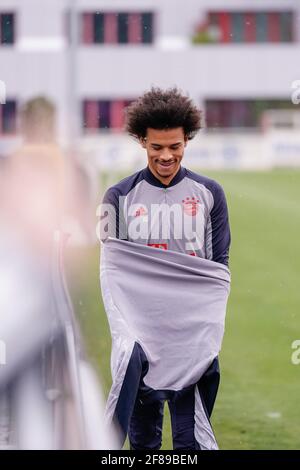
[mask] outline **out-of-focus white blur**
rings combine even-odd
[[[106,430],[103,423],[104,401],[98,379],[85,357],[78,327],[70,304],[60,263],[61,249],[61,238],[56,236],[54,248],[51,271],[47,271],[39,259],[29,255],[25,245],[18,243],[17,238],[2,227],[0,234],[0,255],[1,259],[0,272],[1,285],[0,298],[0,310],[1,340],[6,350],[5,361],[0,366],[0,449],[107,449],[116,447],[116,437]]]

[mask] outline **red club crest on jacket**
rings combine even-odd
[[[184,213],[187,215],[194,216],[198,213],[199,207],[199,200],[194,197],[186,197],[183,201],[182,199]]]

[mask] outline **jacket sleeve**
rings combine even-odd
[[[127,239],[127,236],[125,228],[126,227],[123,214],[122,213],[122,205],[120,202],[122,197],[117,188],[111,187],[105,193],[102,201],[100,215],[100,238],[103,242],[109,237]]]
[[[229,262],[229,250],[231,241],[231,237],[227,204],[224,192],[221,186],[215,182],[212,191],[214,202],[210,214],[210,222],[208,225],[206,237],[211,247],[211,258],[213,261],[221,263],[228,266]]]

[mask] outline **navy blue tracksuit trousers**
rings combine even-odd
[[[162,434],[164,402],[167,401],[169,407],[171,419],[173,446],[174,450],[200,450],[199,444],[196,440],[194,434],[195,418],[194,420],[195,406],[195,384],[179,391],[156,391],[145,385],[142,378],[139,389],[130,423],[128,432],[131,450],[156,450],[160,449],[162,442]],[[218,358],[215,358],[211,365],[202,377],[198,384],[200,396],[208,419],[211,415],[218,389],[220,376]]]

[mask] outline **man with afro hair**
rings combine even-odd
[[[113,217],[109,216],[103,223],[102,242],[109,236],[166,250],[171,250],[221,263],[228,266],[230,239],[230,232],[226,200],[222,187],[215,181],[181,166],[185,148],[201,128],[201,112],[189,97],[180,92],[177,88],[166,89],[152,88],[127,108],[126,125],[126,132],[136,139],[147,152],[147,167],[127,177],[106,191],[103,202],[113,207]],[[201,449],[195,435],[195,399],[193,386],[179,391],[158,391],[150,389],[143,381],[147,371],[147,362],[145,357],[145,368],[140,383],[128,430],[131,450],[153,450],[161,448],[164,400],[167,400],[170,411],[172,428],[173,446],[176,450]],[[218,359],[216,356],[200,380],[200,394],[203,407],[209,419],[212,412],[219,384],[219,370]],[[167,217],[170,213],[166,208],[171,210],[175,208],[180,211],[180,217]],[[151,286],[145,295],[145,302],[151,302]],[[186,222],[189,228],[182,233],[180,221]]]

